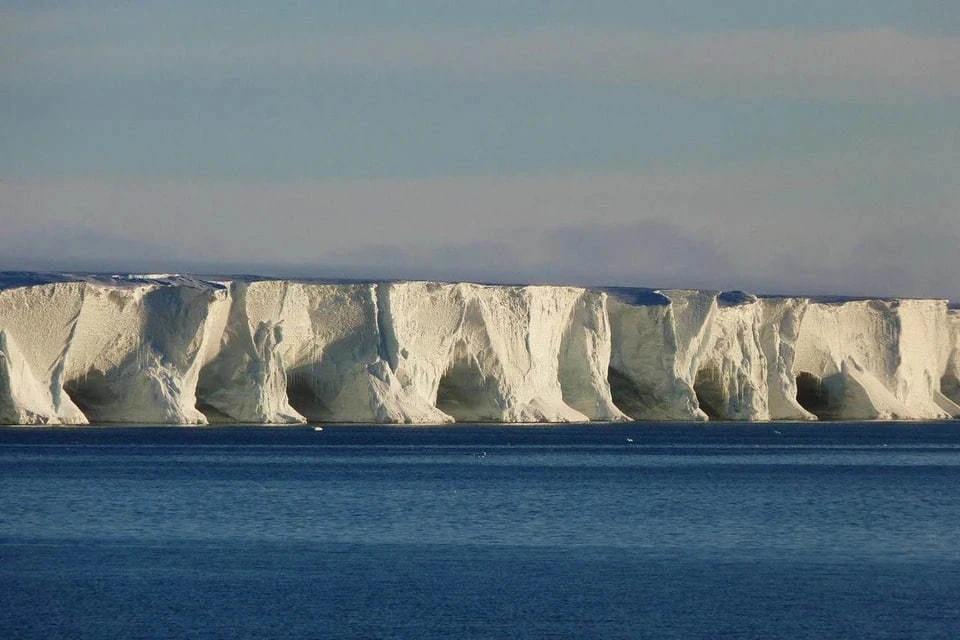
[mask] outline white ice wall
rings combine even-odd
[[[305,422],[305,418],[290,406],[288,399],[286,371],[278,349],[283,341],[283,326],[274,319],[258,317],[252,321],[248,306],[248,283],[241,282],[226,283],[228,294],[211,314],[210,330],[211,338],[207,341],[198,378],[198,406],[210,420],[246,423],[292,423]],[[262,315],[262,301],[254,294],[252,305]]]
[[[559,356],[559,375],[563,401],[592,420],[609,421],[630,420],[614,403],[608,379],[612,343],[610,322],[607,313],[607,294],[587,291],[579,293],[563,335]]]
[[[12,287],[0,290],[0,331],[5,335],[2,348],[8,361],[16,350],[25,361],[8,366],[3,404],[7,404],[6,413],[29,414],[31,423],[72,423],[125,421],[190,424],[207,422],[197,409],[195,393],[201,353],[210,332],[205,330],[210,306],[225,294],[214,284],[181,278],[170,281],[140,278],[97,281],[60,282],[28,287]]]
[[[626,418],[613,404],[606,378],[609,355],[609,328],[604,310],[603,295],[570,287],[512,287],[416,282],[385,285],[384,308],[390,330],[387,341],[390,362],[401,384],[457,420],[485,420],[515,422],[613,420]]]
[[[706,420],[707,416],[700,408],[693,388],[693,384],[702,350],[709,341],[716,308],[716,294],[708,292],[677,290],[664,292],[651,292],[638,296],[618,292],[609,296],[608,307],[612,338],[610,373],[610,382],[617,405],[632,418],[638,420]]]
[[[771,420],[817,420],[816,416],[801,406],[797,399],[797,386],[794,365],[796,357],[796,345],[808,301],[801,298],[768,298],[761,301],[763,309],[760,331],[760,337],[767,368],[767,404]]]
[[[949,337],[946,302],[937,300],[864,300],[840,302],[811,302],[806,310],[797,341],[794,369],[796,374],[807,373],[821,380],[827,404],[826,417],[838,419],[933,419],[949,417],[940,396],[940,380],[945,370]]]
[[[767,362],[761,342],[761,327],[763,323],[763,304],[754,296],[740,296],[732,302],[720,296],[714,316],[710,342],[699,359],[694,385],[702,408],[709,416],[729,420],[768,420],[770,416],[768,405],[768,381]]]
[[[4,335],[1,343],[4,391],[0,395],[0,416],[5,421],[14,421],[35,424],[82,424],[88,422],[84,415],[63,390],[65,354],[74,337],[74,331],[83,301],[84,283],[68,282],[0,290],[0,334]]]
[[[588,289],[552,286],[496,286],[438,282],[344,283],[245,279],[211,282],[176,276],[56,277],[46,282],[34,275],[24,284],[0,277],[0,423],[152,422],[186,424],[207,422],[291,423],[308,420],[378,422],[658,420],[748,420],[867,419],[936,419],[960,414],[960,312],[937,300],[817,300],[689,290]]]
[[[207,419],[196,408],[196,385],[206,341],[211,338],[205,327],[212,306],[226,294],[216,287],[144,283],[120,287],[86,283],[80,310],[72,336],[64,351],[64,387],[90,420],[100,422],[121,422],[203,424]]]
[[[377,286],[372,284],[320,284],[278,281],[231,282],[232,308],[221,350],[201,372],[201,398],[233,420],[249,422],[298,422],[306,419],[352,422],[444,422],[450,419],[422,398],[402,388],[384,357]],[[245,376],[232,373],[242,369],[251,372]]]

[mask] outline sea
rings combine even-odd
[[[512,425],[392,426],[373,425],[166,427],[0,428],[0,638],[960,638],[960,422],[941,423]]]

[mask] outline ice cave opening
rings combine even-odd
[[[196,405],[196,409],[202,413],[209,423],[213,424],[218,423],[237,423],[236,419],[207,402],[201,397],[198,391],[198,399]]]
[[[104,374],[98,371],[92,371],[82,376],[65,382],[63,386],[65,392],[91,423],[103,422],[108,421],[104,410],[116,401],[116,394],[111,389]]]
[[[710,420],[729,420],[726,409],[727,400],[723,385],[720,371],[715,367],[704,367],[697,372],[694,382],[694,390],[701,410],[707,415]]]
[[[319,393],[315,386],[314,382],[317,378],[311,365],[287,371],[286,385],[287,397],[290,406],[309,421],[320,421],[330,419],[331,411],[321,398]]]
[[[796,376],[797,396],[797,402],[805,409],[820,419],[830,419],[836,410],[837,399],[833,397],[835,393],[831,391],[831,385],[820,377],[806,371],[802,371]]]
[[[650,399],[645,391],[630,377],[614,367],[608,367],[608,382],[610,387],[611,397],[615,406],[628,416],[635,419],[646,414],[646,404]]]
[[[213,367],[204,367],[199,373],[196,391],[196,403],[195,408],[202,413],[209,423],[233,423],[238,421],[234,418],[214,405],[218,404],[214,399],[225,383],[213,373]]]
[[[498,402],[495,390],[496,381],[484,375],[475,358],[463,357],[457,359],[441,378],[438,385],[436,407],[459,422],[484,421],[498,421],[502,419],[502,408]]]

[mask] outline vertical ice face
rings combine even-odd
[[[606,293],[581,291],[573,307],[569,323],[564,331],[560,349],[558,373],[563,402],[592,420],[605,421],[624,421],[630,419],[613,402],[608,376],[611,354],[611,331],[606,309],[607,297]]]
[[[516,422],[611,420],[622,419],[622,414],[613,405],[604,374],[609,356],[609,336],[601,295],[570,287],[505,287],[417,282],[385,285],[390,331],[386,341],[391,363],[401,384],[457,420],[486,420]]]
[[[441,422],[450,420],[424,400],[402,389],[384,357],[377,284],[318,284],[278,281],[262,281],[247,284],[245,298],[248,329],[253,335],[261,325],[280,329],[274,347],[286,376],[286,393],[292,410],[308,419],[353,422]],[[279,383],[274,393],[280,394]]]
[[[98,422],[115,422],[205,424],[207,419],[196,408],[196,385],[203,354],[210,336],[206,326],[212,305],[226,294],[221,288],[205,283],[176,283],[126,282],[121,285],[85,284],[81,306],[71,338],[65,345],[63,387],[88,418]]]
[[[600,291],[554,286],[489,286],[465,283],[324,283],[272,280],[203,281],[179,276],[66,276],[21,278],[0,274],[0,422],[38,424],[109,422],[203,423],[207,421],[286,423],[306,421],[431,423],[455,421],[540,422],[637,419],[641,420],[934,419],[960,415],[960,312],[937,300],[814,300],[686,290],[611,289]]]
[[[761,342],[761,329],[763,321],[763,305],[755,296],[734,292],[720,294],[717,299],[717,308],[713,316],[710,340],[699,360],[693,386],[701,409],[712,419],[735,420],[768,420],[770,416],[768,405],[768,377],[767,362]]]
[[[933,300],[812,302],[806,310],[797,343],[794,372],[797,377],[798,399],[803,406],[823,419],[931,419],[948,417],[935,398],[936,384],[943,369],[943,348],[947,335],[945,302]]]
[[[0,344],[2,375],[0,379],[0,417],[3,421],[31,424],[85,424],[88,420],[63,389],[65,355],[74,337],[77,322],[83,302],[85,284],[80,282],[65,282],[12,288],[0,290],[0,328],[3,338]]]
[[[802,298],[771,298],[761,300],[763,310],[760,337],[767,368],[767,377],[768,407],[771,420],[817,420],[816,416],[801,406],[797,399],[798,392],[796,378],[794,374],[794,363],[796,356],[796,343],[799,336],[799,330],[808,302]]]
[[[717,310],[716,293],[682,290],[661,291],[637,290],[615,290],[610,292],[607,305],[611,330],[612,349],[609,372],[610,385],[615,404],[634,420],[707,420],[706,414],[701,409],[693,386],[703,351],[710,341],[714,315]]]
[[[50,392],[49,383],[45,384],[34,375],[28,360],[18,348],[15,341],[7,335],[6,331],[0,330],[0,424],[56,424],[61,422]]]
[[[942,377],[950,355],[943,345],[949,344],[951,331],[948,321],[947,304],[945,300],[901,300],[893,303],[900,320],[900,334],[897,342],[899,363],[891,386],[896,397],[904,402],[908,410],[906,417],[939,418],[955,415],[955,407],[944,403],[945,398],[941,392]]]
[[[379,309],[385,319],[384,326],[389,328],[384,335],[384,345],[390,365],[395,373],[398,383],[411,394],[422,399],[442,412],[444,421],[450,422],[454,418],[437,405],[439,386],[459,340],[466,310],[466,304],[461,287],[453,284],[422,282],[382,284]],[[474,403],[486,403],[486,390],[477,385]],[[482,372],[479,378],[482,384],[484,378]]]
[[[5,360],[18,359],[5,369],[8,379],[0,391],[1,403],[14,405],[4,413],[18,415],[21,421],[48,423],[85,423],[89,419],[104,422],[152,422],[185,424],[205,422],[203,415],[196,410],[195,388],[200,356],[206,337],[207,310],[219,290],[213,285],[184,279],[173,283],[118,279],[105,282],[84,281],[62,282],[0,290],[0,329],[3,333]]]
[[[204,353],[203,366],[198,377],[198,406],[210,421],[219,422],[223,421],[247,423],[291,423],[304,422],[305,418],[292,408],[288,402],[286,372],[278,349],[283,340],[283,326],[278,320],[266,319],[251,321],[247,305],[249,284],[245,282],[231,282],[228,289],[229,295],[217,304],[211,316],[211,335],[217,338],[209,340]],[[255,300],[254,306],[263,301]],[[263,315],[262,306],[258,310]]]
[[[958,392],[947,345],[951,330],[944,301],[922,300],[810,302],[803,298],[761,298],[737,292],[714,294],[696,291],[645,291],[641,296],[626,290],[613,297],[608,305],[612,330],[611,385],[616,405],[636,419],[668,420],[713,419],[748,420],[877,419],[938,419],[959,413],[949,394]]]

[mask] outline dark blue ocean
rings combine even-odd
[[[322,432],[306,428],[0,428],[0,638],[960,638],[960,422],[939,424],[454,426],[440,427],[326,426]]]

